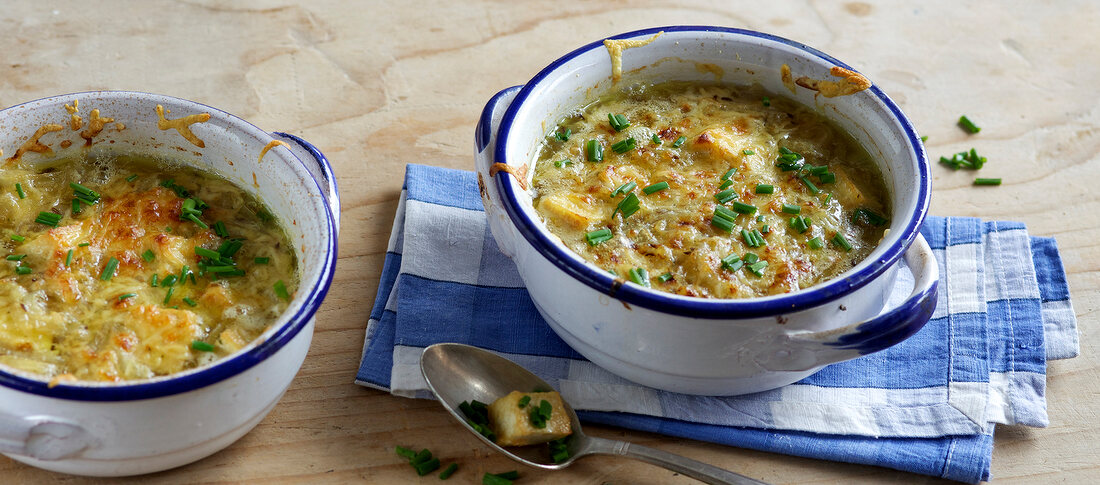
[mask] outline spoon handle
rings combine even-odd
[[[717,467],[681,456],[656,449],[626,442],[593,437],[589,437],[588,453],[618,455],[644,461],[682,474],[709,484],[723,485],[732,484],[761,484],[766,485],[766,483]]]

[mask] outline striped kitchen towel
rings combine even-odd
[[[374,307],[369,319],[357,383],[407,397],[430,397],[417,365],[422,348],[437,342],[461,342],[493,350],[529,368],[556,387],[586,421],[794,455],[882,466],[967,482],[989,479],[994,424],[1046,426],[1045,378],[1046,360],[1070,358],[1078,354],[1076,323],[1063,270],[1054,239],[1030,237],[1022,223],[984,222],[976,219],[929,217],[921,230],[938,257],[941,278],[939,304],[930,322],[909,340],[884,351],[830,366],[810,377],[780,389],[736,397],[701,397],[658,391],[619,378],[590,363],[561,341],[538,315],[511,261],[499,252],[488,230],[474,173],[409,164]],[[900,270],[891,304],[903,300],[913,288],[912,273]]]

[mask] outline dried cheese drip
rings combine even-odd
[[[259,156],[258,163],[262,161],[263,158],[269,150],[277,146],[285,146],[290,147],[286,143],[279,140],[273,140],[266,145],[261,151]]]
[[[157,105],[155,109],[158,116],[157,127],[162,130],[176,129],[179,134],[196,146],[203,149],[206,146],[202,140],[192,133],[189,126],[196,123],[207,122],[210,118],[210,114],[206,113],[190,115],[184,117],[171,120],[166,119],[165,114],[165,110],[161,105]]]
[[[842,78],[838,81],[818,80],[804,76],[799,78],[795,81],[798,85],[818,92],[817,93],[828,98],[853,94],[871,87],[871,82],[859,73],[837,66],[833,66],[830,71],[830,74],[835,77]]]
[[[796,94],[796,85],[793,79],[792,73],[789,65],[783,64],[780,71],[781,75],[781,80],[783,84],[792,94]]]
[[[604,44],[609,53],[612,64],[612,78],[613,82],[617,82],[621,79],[622,73],[622,53],[625,49],[644,46],[649,44],[663,34],[662,30],[648,39],[644,40],[634,39],[619,39],[615,40],[609,39],[604,40]]]
[[[93,109],[90,114],[90,116],[87,129],[79,134],[80,136],[86,140],[86,145],[89,146],[92,144],[92,138],[103,130],[106,124],[109,123],[114,122],[114,118],[101,117],[98,109]]]
[[[20,159],[24,153],[29,151],[47,154],[52,153],[52,149],[48,146],[39,142],[39,139],[46,134],[53,132],[60,131],[64,128],[58,124],[47,124],[40,127],[23,145],[19,147],[14,155],[8,159],[9,163]]]

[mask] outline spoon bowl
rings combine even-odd
[[[420,361],[421,370],[429,388],[446,409],[468,430],[488,445],[512,459],[529,466],[551,470],[563,469],[584,456],[596,454],[617,455],[637,459],[675,471],[707,483],[718,484],[760,484],[765,483],[717,467],[659,450],[626,442],[588,436],[584,434],[577,415],[568,403],[563,400],[564,408],[571,422],[572,434],[566,441],[570,457],[562,463],[554,463],[546,446],[501,447],[475,430],[459,408],[461,402],[474,400],[489,403],[514,391],[553,390],[552,386],[520,365],[489,351],[468,345],[453,343],[438,343],[425,348]]]

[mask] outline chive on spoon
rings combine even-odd
[[[420,359],[421,371],[430,389],[447,410],[469,431],[491,447],[516,461],[532,467],[553,470],[563,469],[582,457],[598,454],[623,456],[647,462],[710,484],[760,484],[764,483],[733,472],[664,451],[622,441],[586,436],[575,413],[568,403],[564,403],[573,432],[567,443],[569,458],[561,463],[553,463],[546,446],[502,447],[484,437],[470,426],[459,408],[461,402],[475,400],[490,403],[514,390],[552,389],[546,382],[512,361],[480,348],[454,343],[441,343],[426,347]]]

